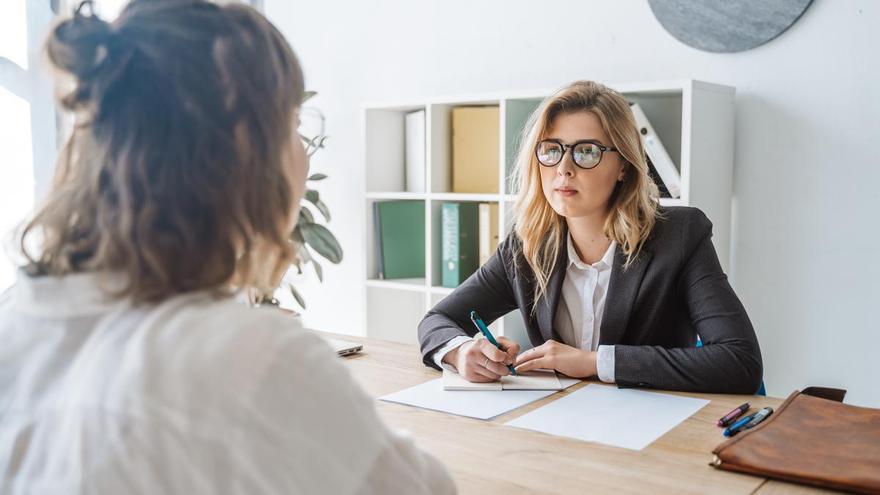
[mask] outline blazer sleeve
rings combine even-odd
[[[423,361],[428,366],[437,368],[432,357],[434,352],[456,336],[473,336],[477,331],[469,319],[470,310],[476,310],[487,325],[518,307],[513,290],[513,245],[515,234],[511,233],[499,246],[490,259],[449,295],[442,300],[428,312],[418,326],[418,335]]]
[[[660,346],[639,346],[615,345],[615,378],[620,386],[641,386],[672,390],[753,394],[759,389],[762,379],[762,360],[759,345],[752,325],[742,304],[729,284],[727,277],[723,272],[711,240],[712,224],[702,212],[695,210],[682,228],[682,265],[677,284],[692,323],[702,341],[703,347],[685,348],[664,348]]]

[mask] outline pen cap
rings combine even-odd
[[[753,426],[761,422],[767,417],[773,413],[773,409],[770,407],[763,408],[753,415],[751,421],[748,423]]]

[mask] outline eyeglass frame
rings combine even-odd
[[[579,140],[569,145],[567,145],[556,139],[543,139],[536,144],[534,152],[536,159],[541,166],[548,167],[556,167],[562,162],[567,151],[579,145],[586,143],[596,145],[600,151],[599,158],[595,164],[589,167],[585,167],[577,163],[572,152],[572,161],[577,167],[585,170],[589,170],[595,168],[600,164],[605,152],[610,151],[619,153],[618,148],[607,147],[603,145],[597,140],[593,139]],[[545,142],[549,142],[557,144],[562,147],[562,153],[559,159],[556,163],[548,165],[541,161],[538,152],[540,145]]]
[[[311,138],[308,137],[302,134],[298,134],[300,138],[303,142],[307,158],[313,156],[320,148],[324,147],[324,143],[328,136],[323,134],[320,134]]]
[[[301,132],[297,132],[298,136],[303,142],[306,154],[307,157],[311,157],[320,149],[324,147],[324,144],[328,136],[325,132],[325,123],[326,119],[322,111],[316,107],[306,106],[300,107],[300,114],[301,116],[309,112],[313,113],[316,117],[319,125],[319,129],[316,136],[310,137]],[[305,99],[308,99],[308,95]]]

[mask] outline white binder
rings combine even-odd
[[[679,172],[649,121],[638,103],[633,103],[630,105],[634,116],[644,148],[654,167],[659,175],[659,179],[663,182],[672,198],[680,198],[681,194],[681,178]]]

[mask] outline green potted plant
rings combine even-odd
[[[331,215],[326,205],[322,200],[318,191],[309,187],[309,184],[325,180],[328,176],[320,172],[308,176],[297,223],[290,235],[290,240],[294,243],[298,259],[295,265],[298,274],[303,274],[306,265],[312,266],[319,280],[323,282],[323,268],[318,257],[338,265],[343,259],[343,251],[334,234],[323,224],[331,222]],[[302,106],[300,117],[303,123],[298,131],[298,135],[303,141],[309,159],[325,146],[327,137],[324,133],[325,118],[320,110],[314,107]],[[282,279],[282,284],[288,289],[301,309],[305,309],[307,303],[291,282]],[[279,303],[272,293],[258,294],[254,301],[256,305],[268,304],[277,306]],[[316,95],[316,92],[308,91],[304,98],[304,103]]]

